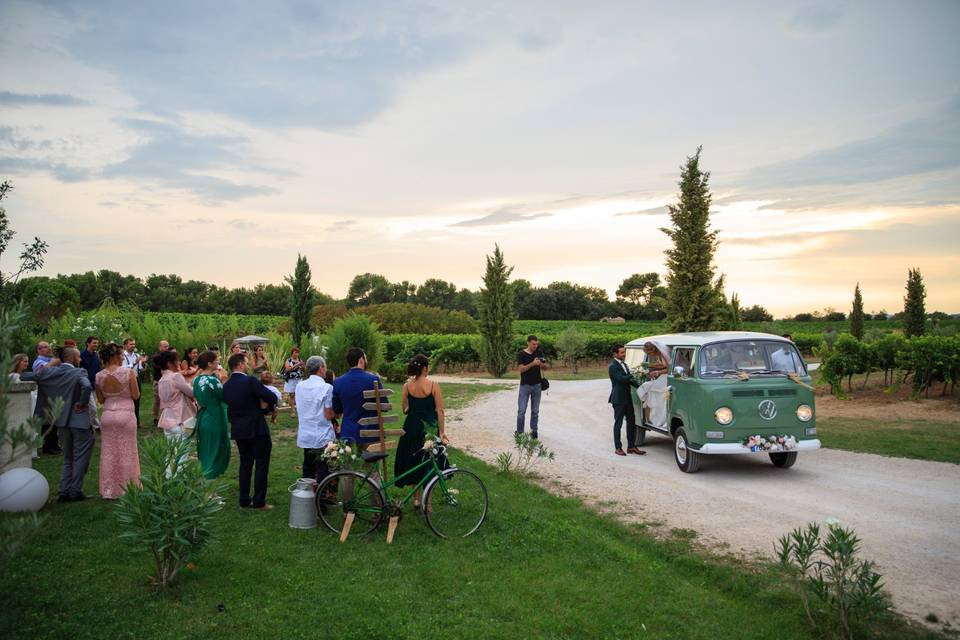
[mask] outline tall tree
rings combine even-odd
[[[729,306],[729,315],[728,328],[731,330],[741,330],[743,326],[740,305],[740,301],[737,293],[735,291],[731,296]]]
[[[666,251],[668,272],[667,276],[668,292],[666,304],[667,320],[672,331],[681,332],[713,330],[719,326],[721,314],[714,282],[714,270],[713,259],[717,246],[716,233],[709,228],[709,216],[712,197],[708,188],[709,172],[701,171],[699,162],[702,147],[698,147],[696,153],[688,158],[681,170],[679,203],[668,206],[672,227],[660,229],[673,241],[673,247]]]
[[[366,273],[355,276],[349,285],[347,297],[347,303],[351,306],[362,306],[374,304],[381,304],[394,301],[395,289],[387,278],[379,274]]]
[[[417,303],[422,305],[447,309],[451,309],[455,308],[455,300],[458,292],[455,284],[440,279],[434,278],[430,278],[425,281],[417,288],[415,298]]]
[[[925,303],[926,291],[919,269],[909,269],[906,287],[907,293],[904,299],[904,334],[908,337],[925,335],[926,321]]]
[[[849,318],[849,329],[851,334],[859,340],[863,340],[864,330],[864,315],[862,294],[858,282],[855,287],[852,309]]]
[[[513,334],[512,328],[514,315],[511,287],[508,280],[514,268],[507,266],[499,246],[495,245],[494,256],[486,256],[486,269],[478,299],[479,325],[481,336],[481,354],[487,370],[498,378],[505,374],[512,360],[510,351]]]
[[[290,307],[292,340],[295,345],[300,346],[302,337],[308,333],[310,329],[311,313],[314,303],[315,290],[311,282],[311,271],[306,257],[298,254],[294,274],[285,278],[292,290]]]
[[[623,280],[616,292],[616,296],[618,300],[637,305],[644,305],[649,304],[652,296],[656,288],[660,286],[660,276],[655,271],[643,274],[636,273]]]

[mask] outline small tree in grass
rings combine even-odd
[[[512,326],[514,315],[513,308],[512,291],[509,285],[509,277],[513,269],[507,266],[499,246],[495,245],[494,255],[486,257],[486,269],[478,300],[479,326],[481,337],[481,354],[487,370],[496,377],[502,377],[506,372],[512,360],[510,350],[513,334]]]
[[[859,340],[862,340],[864,335],[864,315],[862,294],[858,282],[855,288],[852,309],[849,318],[850,333]]]
[[[925,335],[925,324],[926,320],[925,303],[926,290],[919,269],[909,269],[906,287],[908,293],[904,299],[904,334],[908,337]]]
[[[585,332],[573,326],[569,326],[556,336],[555,345],[562,359],[571,365],[573,373],[578,373],[578,362],[586,355],[589,337]]]
[[[222,509],[222,501],[214,495],[215,487],[204,478],[200,463],[191,456],[193,440],[184,438],[169,439],[165,437],[156,436],[143,441],[140,447],[141,467],[141,485],[132,482],[127,485],[125,494],[117,500],[116,516],[123,530],[120,537],[148,550],[154,558],[155,572],[153,578],[157,585],[164,587],[171,585],[182,568],[195,559],[211,539],[214,514]]]
[[[298,258],[293,276],[285,278],[292,288],[291,303],[291,332],[294,345],[300,346],[302,336],[308,334],[310,330],[311,312],[313,307],[315,292],[311,282],[311,271],[306,257],[298,254]]]
[[[379,330],[379,326],[362,313],[341,318],[336,321],[327,336],[328,356],[328,367],[339,375],[350,368],[346,358],[347,351],[352,347],[357,347],[363,349],[367,357],[367,370],[374,372],[381,361],[384,350],[385,340]]]

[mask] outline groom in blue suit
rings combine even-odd
[[[228,366],[232,374],[223,387],[223,398],[228,408],[228,418],[231,424],[231,438],[235,440],[240,455],[239,476],[239,502],[241,507],[266,510],[273,506],[266,503],[267,485],[272,442],[264,415],[272,412],[277,402],[277,396],[269,390],[255,377],[246,375],[246,354],[238,353],[229,357]],[[255,466],[254,491],[252,498],[250,494],[251,476]],[[266,403],[266,409],[262,408],[261,401]]]

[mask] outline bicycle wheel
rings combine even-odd
[[[466,537],[472,534],[482,525],[488,510],[488,496],[486,488],[481,479],[472,472],[457,468],[451,468],[442,472],[442,482],[440,477],[434,477],[429,483],[425,491],[423,501],[424,516],[428,525],[435,534],[443,538]]]
[[[375,530],[382,520],[384,500],[381,490],[368,476],[356,471],[339,471],[326,477],[319,486],[315,498],[319,517],[328,529],[339,534],[342,530],[348,512],[353,512],[355,516],[350,535],[365,535]]]

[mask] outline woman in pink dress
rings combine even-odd
[[[122,496],[129,481],[139,483],[140,471],[137,440],[137,421],[134,409],[134,401],[140,396],[134,370],[122,367],[123,349],[115,343],[108,343],[100,349],[100,360],[106,367],[96,374],[95,383],[97,399],[103,406],[101,421],[101,457],[99,473],[99,492],[104,499],[112,500]]]
[[[192,386],[186,382],[180,368],[179,356],[173,351],[166,351],[158,354],[154,359],[155,366],[163,372],[158,385],[158,397],[160,405],[160,416],[158,422],[158,426],[164,429],[164,434],[169,438],[180,437],[184,436],[184,423],[196,416],[196,411]]]

